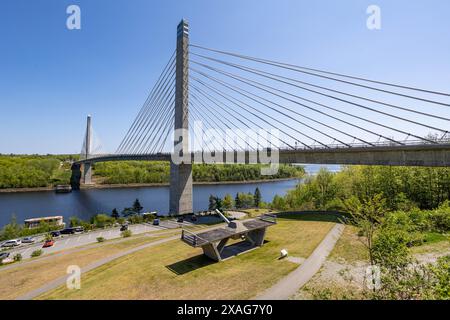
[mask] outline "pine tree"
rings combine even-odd
[[[217,197],[215,197],[216,207],[217,210],[222,211],[223,211],[223,202],[221,198]]]
[[[139,200],[140,199],[136,199],[133,204],[133,208],[132,206],[133,211],[137,212],[135,213],[139,213],[141,212],[143,208],[140,203]]]
[[[115,207],[112,211],[111,216],[112,218],[117,219],[120,217],[119,213]]]
[[[259,209],[261,202],[261,193],[258,187],[255,189],[254,198],[254,203],[255,207],[258,207]]]
[[[235,199],[235,206],[237,209],[242,207],[242,203],[241,200],[240,195],[241,194],[237,193]]]
[[[216,197],[215,197],[211,194],[209,198],[209,203],[208,210],[210,211],[214,211],[216,208]]]

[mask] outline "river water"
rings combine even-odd
[[[86,221],[92,216],[99,213],[105,213],[110,214],[113,208],[117,208],[119,212],[125,207],[130,207],[137,197],[146,211],[156,211],[161,214],[167,213],[169,204],[169,187],[141,187],[139,188],[120,188],[83,190],[66,194],[57,194],[51,191],[16,193],[0,193],[0,227],[10,222],[12,215],[16,216],[17,222],[22,223],[24,219],[37,217],[59,215],[63,216],[66,223],[71,216],[76,216]],[[228,193],[234,197],[237,192],[247,192],[254,193],[256,186],[260,189],[263,201],[271,202],[275,195],[284,195],[289,190],[295,188],[299,180],[279,181],[238,184],[206,185],[194,185],[193,192],[193,201],[194,211],[207,210],[210,194],[216,195],[223,198]],[[308,174],[315,174],[321,167],[316,165],[308,165],[305,168]],[[330,171],[340,170],[338,166],[327,166]]]

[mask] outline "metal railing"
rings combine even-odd
[[[187,243],[193,246],[197,246],[199,244],[209,242],[204,239],[200,237],[196,234],[185,229],[182,229],[181,239]]]

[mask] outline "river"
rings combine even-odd
[[[52,191],[8,193],[0,193],[0,227],[10,222],[13,214],[15,215],[18,223],[23,223],[24,219],[37,217],[59,215],[63,216],[66,223],[71,216],[76,216],[86,221],[95,214],[104,213],[110,214],[113,208],[117,208],[119,212],[125,207],[130,207],[137,197],[146,211],[156,211],[163,214],[168,212],[169,200],[169,187],[162,186],[160,187],[119,188],[103,189],[90,189],[64,194],[57,194]],[[271,201],[275,195],[283,195],[295,187],[299,180],[286,180],[280,181],[249,183],[240,184],[194,185],[193,192],[193,201],[194,211],[207,210],[210,193],[223,198],[228,193],[234,197],[237,192],[247,192],[254,193],[256,186],[260,189],[263,201]],[[307,165],[305,168],[307,173],[314,174],[321,168],[317,165]],[[330,171],[340,170],[338,166],[327,166]]]

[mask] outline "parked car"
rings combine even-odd
[[[53,237],[58,237],[62,234],[61,233],[60,231],[54,231],[50,232],[50,235]]]
[[[74,227],[73,229],[75,232],[76,233],[80,233],[84,232],[84,228],[80,226],[76,226],[78,227]]]
[[[121,226],[120,231],[124,231],[128,230],[128,226],[129,225],[125,224]]]
[[[183,223],[184,221],[184,217],[180,216],[179,218],[178,216],[177,222],[179,223]]]
[[[2,261],[4,259],[8,258],[10,254],[9,252],[2,252],[4,253],[0,253],[0,261]]]
[[[160,224],[160,220],[161,219],[157,218],[153,220],[153,225],[159,226],[158,225]]]
[[[9,240],[3,243],[2,246],[3,247],[13,247],[18,246],[22,243],[20,239],[12,239],[14,240]]]
[[[192,219],[190,220],[194,222],[198,220],[197,216],[196,215],[192,215],[190,219]]]
[[[74,228],[67,228],[62,230],[61,229],[60,234],[74,234],[75,232]]]
[[[33,243],[35,242],[35,238],[31,237],[26,237],[22,239],[22,243]]]
[[[43,248],[45,248],[53,246],[55,242],[53,241],[55,240],[46,240],[43,245]]]

